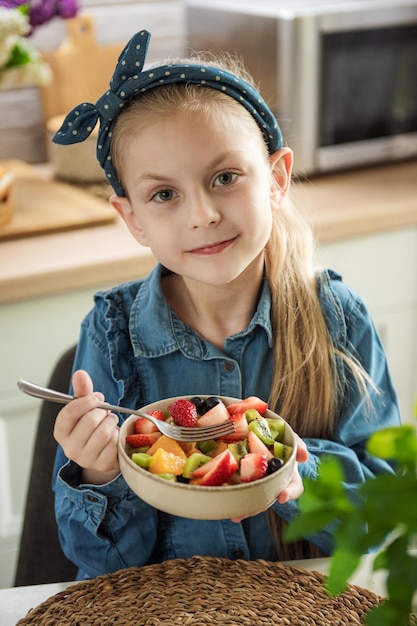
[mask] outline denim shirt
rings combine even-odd
[[[139,407],[166,397],[198,394],[221,395],[241,398],[253,395],[268,400],[273,372],[272,331],[270,317],[271,297],[268,283],[265,278],[257,309],[249,325],[244,331],[227,338],[223,350],[216,348],[183,323],[170,308],[163,294],[160,283],[165,268],[158,265],[146,279],[125,284],[96,295],[94,307],[82,323],[74,369],[85,369],[92,377],[95,389],[103,392],[110,403]],[[65,457],[62,449],[58,448],[54,474],[55,506],[61,544],[65,553],[79,568],[78,579],[89,578],[122,568],[199,555],[235,558],[278,560],[265,513],[237,523],[230,520],[210,521],[193,520],[169,515],[150,506],[133,494],[121,475],[105,485],[80,484],[80,468]],[[341,412],[337,415],[333,440],[305,439],[309,452],[309,460],[299,466],[301,477],[315,477],[321,454],[331,453],[343,461],[348,489],[352,491],[366,478],[392,469],[385,461],[369,456],[365,448],[366,440],[374,430],[400,424],[398,404],[382,346],[375,327],[363,302],[358,295],[344,284],[340,276],[329,270],[318,274],[317,287],[323,312],[334,343],[343,350],[353,349],[379,390],[380,394],[371,393],[375,414],[370,417],[363,399],[354,385],[346,383]],[[328,528],[310,539],[326,554],[332,550],[332,535]],[[297,513],[297,503],[292,501],[284,505],[276,503],[272,506],[278,515],[289,522]]]

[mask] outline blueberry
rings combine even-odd
[[[190,482],[189,478],[187,478],[181,475],[177,476],[177,482],[187,484]]]
[[[200,415],[201,415],[203,410],[204,410],[204,399],[200,397],[194,397],[189,400],[196,406],[197,413]]]
[[[284,465],[284,461],[278,457],[274,457],[268,460],[267,473],[267,474],[271,474],[277,471]]]
[[[203,408],[203,412],[206,413],[207,412],[218,404],[222,402],[220,398],[213,396],[209,396],[204,402]]]

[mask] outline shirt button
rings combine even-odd
[[[232,554],[233,554],[233,558],[237,560],[238,559],[243,559],[244,557],[244,553],[242,549],[235,549]]]
[[[234,363],[231,361],[225,361],[224,366],[224,367],[227,372],[233,372],[234,368]]]
[[[90,495],[89,494],[87,498],[90,502],[94,503],[98,502],[98,498],[94,496]]]

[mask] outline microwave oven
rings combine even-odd
[[[286,143],[293,149],[295,157],[295,173],[301,176],[359,167],[415,157],[417,153],[417,0],[187,0],[187,22],[190,48],[194,50],[225,51],[239,56],[253,76],[261,92],[279,121]]]

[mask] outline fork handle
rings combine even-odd
[[[77,397],[47,388],[41,386],[22,379],[18,379],[17,384],[18,388],[23,392],[34,397],[62,404],[67,404]],[[121,413],[131,414],[134,410],[113,405],[106,402],[98,404],[98,408],[115,411]]]
[[[19,379],[17,383],[18,388],[23,392],[29,395],[45,400],[53,401],[62,404],[66,404],[75,398],[70,395],[40,386],[25,380]]]

